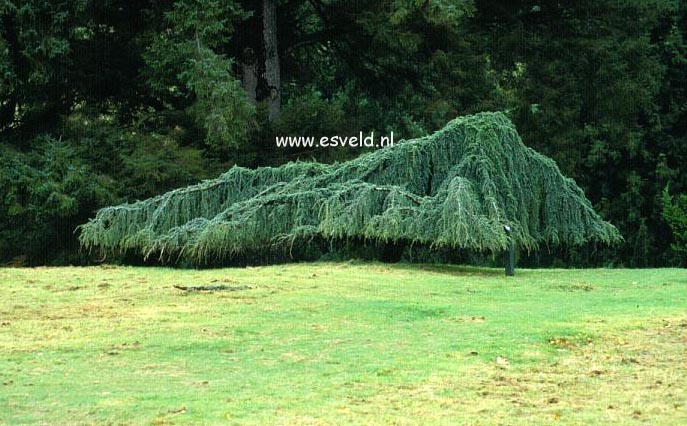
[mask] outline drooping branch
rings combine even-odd
[[[252,170],[236,167],[218,178],[139,202],[103,209],[81,229],[81,242],[87,248],[96,247],[105,252],[136,250],[145,256],[154,255],[164,260],[177,256],[199,263],[269,246],[317,236],[329,239],[359,238],[382,241],[408,241],[486,251],[503,250],[509,242],[502,225],[510,225],[515,243],[527,249],[535,249],[540,244],[581,244],[591,241],[613,243],[622,239],[615,227],[600,218],[575,182],[563,176],[552,160],[523,145],[512,123],[501,113],[484,113],[457,119],[435,134],[363,155],[349,162],[331,165],[295,162],[276,168],[265,167]]]

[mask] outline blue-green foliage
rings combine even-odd
[[[574,181],[561,175],[553,161],[524,146],[511,122],[501,113],[484,113],[456,119],[435,134],[361,156],[348,162],[332,164],[293,162],[277,168],[266,167],[253,170],[236,167],[218,178],[139,202],[101,209],[95,218],[81,228],[80,242],[88,249],[99,248],[105,255],[134,251],[145,257],[153,255],[164,261],[187,260],[197,265],[276,245],[287,250],[296,242],[319,237],[332,240],[358,239],[387,242],[403,241],[484,251],[498,251],[506,248],[508,241],[503,225],[513,228],[512,239],[521,247],[534,250],[541,244],[581,244],[593,241],[612,243],[622,240],[617,230],[599,217]]]

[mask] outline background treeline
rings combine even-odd
[[[684,265],[687,230],[687,188],[687,4],[679,0],[579,0],[575,1],[469,0],[242,0],[0,0],[0,261],[30,264],[84,262],[74,231],[101,206],[144,198],[218,174],[234,164],[253,167],[295,160],[341,161],[361,153],[354,150],[284,150],[274,146],[274,135],[351,135],[363,130],[415,138],[437,129],[456,116],[487,110],[507,110],[526,144],[555,159],[565,174],[577,180],[602,216],[617,226],[627,241],[615,248],[545,249],[522,260],[532,266],[554,264],[631,266]]]

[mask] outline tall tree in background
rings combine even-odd
[[[281,106],[281,76],[277,34],[277,0],[263,0],[263,7],[262,11],[263,23],[263,33],[265,56],[265,79],[269,90],[268,101],[269,121],[276,121],[279,117]]]
[[[257,1],[244,1],[242,7],[248,12],[248,16],[239,26],[239,34],[232,42],[234,55],[239,59],[242,85],[249,99],[254,102],[263,101],[267,103],[267,116],[269,122],[273,122],[278,119],[281,109],[281,73],[278,36],[278,0],[259,0]]]
[[[67,1],[30,0],[25,1],[0,0],[0,133],[13,133],[13,139],[18,145],[27,141],[21,136],[28,136],[55,124],[60,114],[66,113],[77,96],[77,89],[81,86],[75,78],[71,54],[73,44],[84,35],[82,31],[87,0]]]
[[[242,144],[246,139],[254,111],[253,106],[246,97],[239,80],[233,73],[234,61],[224,53],[234,31],[234,26],[249,16],[234,0],[179,0],[174,3],[172,9],[164,13],[163,29],[155,35],[155,40],[144,56],[149,86],[163,109],[170,111],[184,111],[204,134],[206,144],[213,152],[221,154]]]

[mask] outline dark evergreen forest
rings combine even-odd
[[[345,162],[360,155],[364,149],[277,148],[274,137],[350,135],[372,131],[409,139],[431,134],[456,117],[487,111],[502,111],[514,123],[524,144],[555,160],[564,175],[574,178],[601,217],[617,227],[625,241],[611,246],[544,247],[521,255],[521,263],[532,266],[684,266],[687,242],[687,4],[679,0],[580,0],[576,1],[394,0],[375,1],[313,0],[0,0],[0,264],[84,264],[98,259],[80,250],[78,228],[104,206],[140,200],[220,175],[235,165],[246,167],[277,166],[293,161]],[[448,255],[417,248],[429,261]],[[366,251],[349,240],[343,245],[351,254]]]

